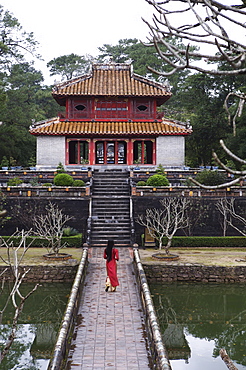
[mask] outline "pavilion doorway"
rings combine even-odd
[[[127,142],[125,141],[96,141],[95,145],[96,159],[96,164],[126,164],[127,162]]]
[[[153,164],[154,153],[153,148],[154,150],[154,144],[152,140],[135,140],[133,144],[133,163],[138,164]]]
[[[68,164],[82,164],[89,163],[89,145],[88,141],[84,140],[72,139],[74,140],[68,140]]]

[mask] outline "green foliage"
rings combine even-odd
[[[175,248],[213,248],[211,247],[218,248],[227,248],[225,247],[231,248],[235,247],[236,248],[245,248],[246,246],[246,238],[244,237],[214,237],[198,236],[194,236],[184,237],[174,236],[172,246]]]
[[[159,164],[156,169],[156,172],[157,174],[165,176],[166,175],[165,170],[165,168],[161,165],[163,164]]]
[[[110,58],[117,63],[126,63],[132,61],[134,72],[135,73],[146,77],[150,77],[161,82],[166,82],[166,79],[164,79],[157,74],[149,70],[148,67],[150,67],[155,70],[168,72],[171,68],[165,64],[159,55],[152,43],[148,43],[144,44],[136,38],[131,39],[120,39],[116,45],[105,44],[101,47],[98,48],[100,53],[97,59],[100,62],[106,62]],[[182,76],[187,75],[187,72],[180,71],[182,72],[177,72],[175,76],[170,76],[169,80],[170,84],[175,91],[176,89],[176,85],[182,81]],[[165,45],[158,45],[162,51],[166,51]],[[172,43],[177,44],[176,38],[172,38]]]
[[[167,178],[165,176],[157,174],[151,176],[147,179],[146,184],[148,186],[169,186],[169,182]]]
[[[141,180],[137,182],[136,185],[137,186],[146,186],[146,182],[142,180]]]
[[[33,177],[30,181],[30,185],[33,186],[38,186],[39,182],[39,180],[38,176]]]
[[[49,187],[50,187],[54,184],[48,182],[47,183],[43,183],[42,186]]]
[[[77,230],[69,226],[63,229],[63,236],[68,237],[77,235],[80,233]]]
[[[23,183],[23,182],[19,177],[15,177],[10,179],[9,180],[7,184],[9,185],[7,186],[17,186]]]
[[[36,163],[36,159],[35,156],[31,156],[28,162],[28,166],[33,167],[35,167]]]
[[[91,62],[92,61],[92,57],[87,55],[88,56],[81,56],[72,53],[72,54],[68,55],[64,55],[53,59],[47,63],[47,66],[50,70],[50,76],[59,75],[63,78],[65,78],[68,80],[78,75],[87,73]]]
[[[74,180],[73,185],[73,186],[77,187],[81,187],[85,186],[85,184],[83,180],[77,179],[78,180]]]
[[[61,174],[57,174],[54,178],[54,184],[57,186],[72,186],[74,181],[73,177],[71,175],[64,173],[59,173]]]
[[[3,156],[2,159],[1,163],[1,167],[8,167],[9,165],[9,161],[6,156]]]
[[[24,53],[28,52],[35,56],[36,52],[37,43],[34,38],[33,33],[28,33],[23,30],[19,22],[9,11],[5,11],[2,5],[0,5],[0,33],[1,37],[0,44],[0,62],[2,67],[7,67],[14,61],[20,62],[24,57]]]
[[[213,171],[209,170],[205,170],[200,172],[196,175],[195,180],[196,180],[202,184],[207,185],[218,185],[226,182],[227,180],[225,174],[216,170]]]
[[[57,173],[65,173],[65,169],[62,163],[60,161],[56,169]]]
[[[8,158],[12,157],[16,159],[17,165],[30,166],[29,162],[31,158],[35,158],[36,146],[36,138],[29,133],[29,127],[32,121],[39,121],[56,116],[59,106],[52,97],[50,89],[42,86],[43,78],[41,72],[36,70],[31,64],[25,63],[11,65],[9,73],[4,75],[4,87],[6,98],[2,103],[1,96],[1,81],[0,84],[0,119],[3,123],[0,126],[0,136],[1,140],[0,153],[0,158],[5,155]]]
[[[66,248],[72,247],[76,248],[80,248],[82,245],[82,234],[76,234],[78,235],[68,236],[64,236],[60,239],[62,244],[66,244]],[[27,237],[26,243],[29,244],[33,239],[32,246],[33,247],[47,247],[49,243],[49,241],[38,237],[33,236],[31,237]],[[11,240],[13,240],[13,247],[15,247],[19,245],[20,237],[12,237]],[[8,240],[10,236],[1,236],[4,240]]]

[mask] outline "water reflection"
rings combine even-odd
[[[150,284],[150,288],[159,319],[164,341],[168,350],[173,370],[179,370],[183,369],[192,370],[198,369],[222,370],[226,367],[219,355],[219,350],[224,347],[239,370],[246,369],[246,285],[229,285],[187,284],[177,283],[175,284]]]
[[[28,299],[25,304],[24,309],[19,321],[17,336],[13,344],[9,353],[0,365],[0,370],[21,370],[46,370],[48,366],[49,361],[56,339],[57,334],[71,288],[71,284],[58,283],[60,284],[44,284],[32,295]],[[8,336],[10,329],[10,325],[13,315],[13,308],[11,304],[4,314],[2,324],[0,327],[0,346]],[[22,289],[23,293],[30,290],[30,284],[23,284]],[[6,299],[6,295],[2,294],[0,297],[0,307]]]

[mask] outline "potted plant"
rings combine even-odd
[[[137,165],[134,167],[135,172],[136,171],[139,171],[140,169],[139,165],[141,162],[141,158],[140,158],[136,160],[135,159],[133,163]]]
[[[83,159],[85,158],[81,157],[80,163],[83,165],[81,169],[83,171],[87,171],[88,169],[86,165],[87,164],[89,163],[88,159]]]
[[[9,161],[10,167],[11,170],[16,170],[16,160],[12,157],[11,156]]]
[[[9,161],[6,156],[3,156],[1,163],[2,170],[8,170],[9,166]]]
[[[35,156],[31,156],[28,163],[29,169],[35,171],[36,169],[35,164],[36,166],[36,161],[34,157]]]

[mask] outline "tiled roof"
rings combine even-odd
[[[191,129],[179,124],[164,119],[162,122],[133,122],[123,121],[119,122],[85,121],[60,121],[58,117],[51,120],[49,120],[38,123],[31,127],[30,133],[34,135],[61,135],[72,136],[76,135],[91,136],[102,136],[113,135],[117,136],[134,135],[142,136],[149,135],[147,136],[170,135],[186,135],[192,133]]]
[[[81,96],[142,96],[166,97],[166,100],[172,95],[170,91],[169,87],[156,82],[133,73],[130,64],[114,64],[93,64],[91,73],[87,75],[81,76],[55,86],[52,93],[54,97],[61,96],[77,95]]]

